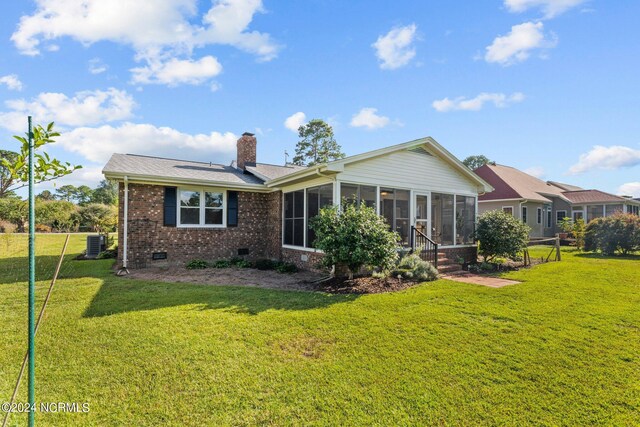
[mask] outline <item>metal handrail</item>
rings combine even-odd
[[[412,227],[412,228],[414,231],[433,245],[438,245],[438,243],[437,243],[430,238],[419,230],[413,226]]]
[[[436,269],[437,268],[438,262],[438,244],[426,235],[419,230],[414,227],[416,226],[411,226],[411,248],[414,253],[416,249],[417,238],[420,238],[422,241],[419,253],[418,254],[421,258],[432,263]]]

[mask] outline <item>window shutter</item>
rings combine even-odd
[[[227,191],[227,227],[238,227],[238,191]]]
[[[164,198],[164,226],[175,227],[177,222],[177,187],[165,187]]]

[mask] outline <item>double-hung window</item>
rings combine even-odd
[[[225,198],[225,192],[201,189],[179,189],[178,222],[179,226],[188,227],[223,227],[226,225],[224,220]]]

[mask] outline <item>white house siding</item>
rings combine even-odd
[[[403,150],[390,153],[379,157],[345,165],[344,171],[340,172],[336,177],[336,188],[340,188],[340,183],[345,183],[378,186],[378,199],[382,188],[390,188],[410,191],[409,206],[409,226],[415,225],[416,201],[416,195],[430,195],[438,193],[460,196],[473,197],[476,201],[475,211],[477,216],[477,208],[478,184],[439,157],[418,151]],[[430,237],[435,226],[431,207],[427,213],[428,233]],[[465,245],[456,242],[462,236],[454,223],[451,235],[455,245]],[[456,222],[456,205],[454,197],[453,221]],[[443,247],[452,246],[444,242]],[[338,193],[334,193],[334,197],[340,197]]]
[[[338,174],[337,178],[339,181],[382,186],[403,189],[449,193],[455,193],[463,195],[477,195],[477,184],[466,177],[440,158],[422,153],[405,150],[351,164],[347,164],[344,171]]]

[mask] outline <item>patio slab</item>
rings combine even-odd
[[[466,272],[460,272],[455,274],[446,274],[441,276],[441,278],[454,281],[471,284],[475,284],[495,288],[500,288],[505,286],[523,283],[518,281],[505,279],[489,276],[478,275]]]

